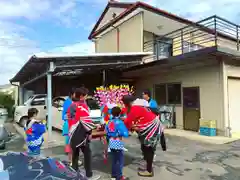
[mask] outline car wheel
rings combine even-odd
[[[28,119],[27,117],[22,117],[19,122],[19,126],[21,127],[25,127],[26,123]]]

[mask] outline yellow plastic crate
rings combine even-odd
[[[200,127],[214,128],[216,128],[216,120],[200,120]]]

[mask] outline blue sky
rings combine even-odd
[[[38,53],[89,53],[94,52],[94,46],[87,38],[91,29],[106,5],[108,0],[0,0],[0,73],[1,77],[0,84],[6,84],[11,77],[15,74],[28,59],[32,55]],[[240,5],[240,0],[170,0],[166,1],[160,0],[142,0],[145,2],[158,7],[162,9],[189,19],[197,21],[208,16],[216,14],[236,23],[240,24],[240,13],[239,9]],[[124,2],[133,2],[130,0],[121,0]]]

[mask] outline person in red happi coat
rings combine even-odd
[[[138,176],[148,177],[152,177],[153,175],[153,160],[157,144],[160,140],[162,147],[163,151],[166,151],[166,145],[163,131],[163,127],[159,119],[159,116],[152,112],[148,107],[144,106],[143,100],[141,99],[137,99],[133,96],[124,96],[123,98],[123,102],[126,108],[129,108],[129,112],[127,113],[127,117],[124,121],[125,124],[128,129],[136,131],[138,133],[142,151],[144,156],[144,160],[146,161],[146,167],[144,168],[139,168]]]

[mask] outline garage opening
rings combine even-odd
[[[239,120],[240,114],[240,79],[234,78],[228,78],[228,105],[229,119],[231,131],[232,137],[234,137],[239,138],[240,136],[240,118]]]
[[[110,53],[86,55],[72,56],[73,55],[67,56],[51,55],[38,57],[33,55],[16,75],[10,81],[11,83],[18,82],[20,83],[20,90],[21,92],[25,89],[31,90],[35,93],[47,94],[47,110],[49,139],[51,141],[53,112],[52,108],[53,102],[53,97],[60,96],[66,96],[72,87],[79,87],[84,84],[88,89],[94,90],[98,86],[112,84],[110,83],[119,84],[127,79],[121,79],[121,73],[124,69],[141,63],[143,57],[150,55],[153,53],[143,52],[138,52],[136,53]],[[22,95],[20,92],[19,96],[22,100]],[[56,111],[61,110],[57,108]]]

